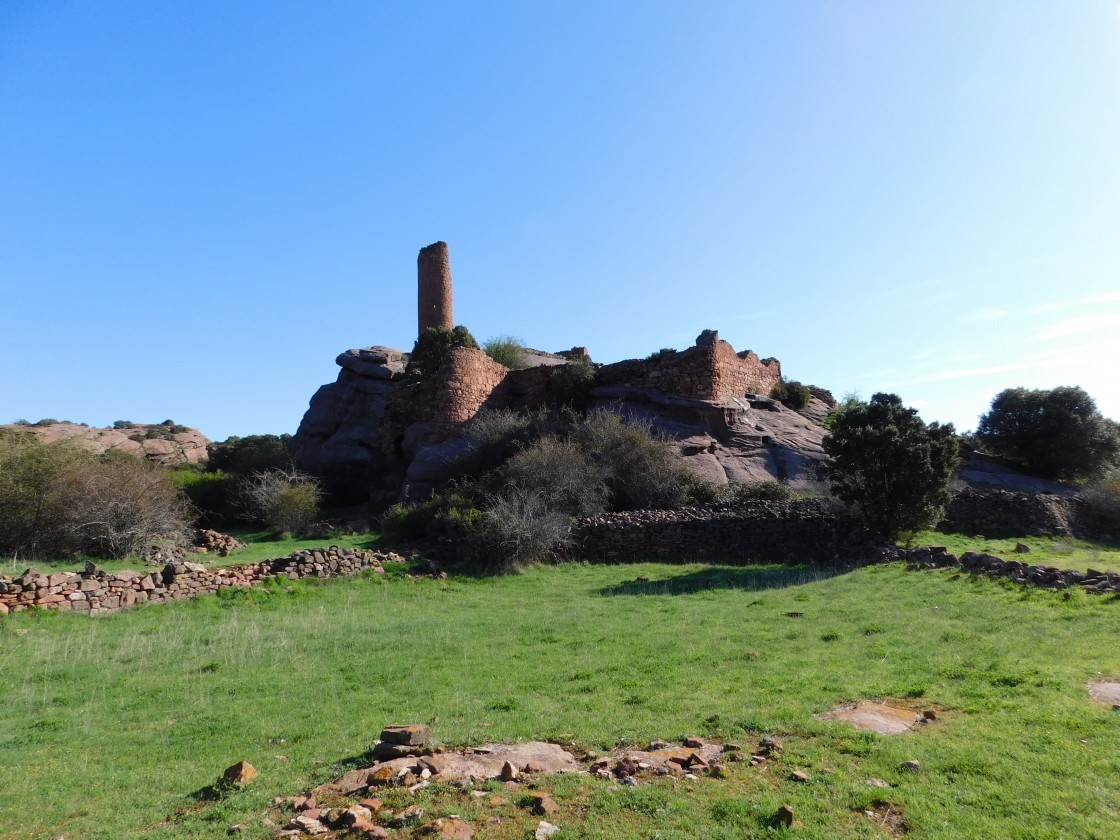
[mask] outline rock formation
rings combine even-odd
[[[152,424],[134,424],[127,429],[97,428],[66,422],[42,426],[16,424],[2,425],[0,429],[27,431],[44,443],[67,441],[96,454],[112,451],[136,454],[165,465],[196,464],[207,460],[209,440],[196,429]]]

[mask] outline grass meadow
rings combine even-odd
[[[584,776],[542,781],[562,807],[550,819],[572,838],[883,838],[888,830],[863,811],[892,812],[911,838],[1115,838],[1120,820],[1120,713],[1087,699],[1086,684],[1099,675],[1120,676],[1120,605],[1115,598],[1027,589],[943,571],[911,572],[896,563],[836,576],[806,567],[567,564],[496,578],[410,579],[398,574],[286,585],[135,609],[94,619],[77,615],[17,614],[0,621],[0,838],[220,838],[237,823],[246,839],[271,836],[261,820],[273,797],[294,795],[357,765],[386,723],[431,722],[434,739],[447,745],[536,738],[572,742],[596,750],[692,735],[729,739],[751,749],[763,734],[782,739],[785,753],[763,769],[732,763],[730,779],[685,782],[662,778],[632,789]],[[511,794],[493,802],[437,785],[419,795],[431,817],[455,812],[473,821],[478,837],[530,838],[537,821]],[[887,697],[939,711],[937,722],[905,736],[877,736],[814,717],[837,703]],[[260,778],[217,802],[198,796],[227,766],[243,758],[258,767]],[[792,833],[773,825],[774,811],[788,802],[799,820]],[[922,763],[917,774],[899,769],[910,758]],[[808,772],[808,783],[790,780],[793,769]]]

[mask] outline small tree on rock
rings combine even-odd
[[[936,524],[951,497],[951,478],[959,462],[958,444],[953,424],[924,423],[914,409],[906,408],[897,395],[876,393],[869,402],[850,405],[839,413],[823,443],[824,450],[833,459],[826,467],[834,493],[840,498],[856,506],[865,524],[879,536],[892,539]]]

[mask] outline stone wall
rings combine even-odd
[[[758,501],[739,506],[658,511],[641,511],[599,515],[579,520],[573,528],[574,554],[592,560],[615,561],[670,561],[713,560],[727,562],[835,563],[848,561],[867,544],[862,529],[833,506],[821,500],[803,500],[790,502]]]
[[[257,564],[248,564],[213,570],[196,563],[186,562],[171,563],[159,571],[140,573],[133,571],[105,572],[88,563],[85,571],[42,574],[31,568],[17,578],[0,576],[0,615],[37,607],[54,611],[67,611],[97,614],[113,612],[136,604],[165,602],[185,599],[237,587],[250,587],[277,576],[293,579],[355,574],[366,569],[382,572],[382,561],[401,559],[395,555],[332,546],[328,548],[306,550]]]
[[[494,404],[501,401],[500,395],[495,393],[510,372],[508,368],[492,360],[483,350],[475,348],[456,348],[448,361],[440,371],[434,422],[444,429],[452,429],[472,419],[482,406],[488,402]]]
[[[1046,494],[1030,494],[999,490],[981,490],[966,488],[955,494],[938,529],[944,532],[1001,538],[1034,535],[1068,535],[1081,536],[1086,530],[1096,530],[1082,526],[1083,502],[1075,497]]]
[[[707,330],[698,337],[696,346],[683,351],[663,354],[644,360],[629,360],[601,367],[596,381],[599,386],[625,386],[650,389],[681,397],[713,401],[724,401],[751,393],[768,395],[781,377],[780,363],[775,359],[761,359],[750,350],[737,353],[728,342],[720,340],[716,331]]]

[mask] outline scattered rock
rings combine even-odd
[[[803,783],[808,783],[810,780],[810,776],[804,771],[799,770],[791,772],[791,780]]]
[[[541,793],[534,793],[530,795],[529,806],[532,812],[539,816],[547,816],[557,812],[560,808],[559,804],[547,794]]]
[[[1031,553],[1031,547],[1021,542],[1017,542],[1014,549],[1015,553],[1022,554]]]
[[[474,831],[468,823],[458,817],[448,817],[437,819],[423,826],[415,833],[420,836],[442,838],[446,840],[469,840],[474,836]]]
[[[224,783],[235,785],[242,785],[254,779],[258,774],[257,770],[251,764],[246,761],[241,761],[225,769],[222,776]]]
[[[789,828],[793,826],[795,817],[793,807],[787,804],[779,807],[775,815],[775,820],[777,824]]]
[[[507,760],[503,763],[500,775],[501,780],[504,782],[513,782],[518,781],[520,777],[520,773],[518,769],[514,764]]]
[[[910,772],[917,772],[921,770],[921,766],[920,761],[913,759],[904,762],[900,765],[900,769]]]
[[[872,777],[865,780],[864,782],[867,786],[875,788],[889,788],[890,784],[884,780]]]
[[[931,709],[927,709],[922,712],[922,718],[927,721],[935,721],[939,718],[936,710]]]
[[[761,740],[758,753],[763,756],[769,756],[776,753],[781,753],[784,748],[780,741],[770,737],[765,737]]]
[[[560,832],[561,828],[541,819],[539,823],[534,835],[535,840],[547,840]]]

